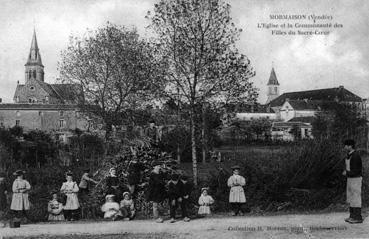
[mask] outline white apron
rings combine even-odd
[[[16,179],[13,184],[12,189],[13,192],[11,206],[11,210],[18,210],[16,211],[28,210],[30,209],[30,205],[28,196],[28,192],[31,188],[31,187],[28,181],[23,179]],[[20,192],[24,190],[28,190],[24,192]]]
[[[231,203],[245,203],[246,201],[243,186],[245,186],[245,178],[239,175],[232,175],[228,180],[227,184],[230,188],[229,201]]]
[[[361,207],[362,205],[361,195],[362,181],[362,177],[357,177],[353,178],[347,178],[347,203],[349,203],[350,207]]]
[[[75,210],[79,208],[80,207],[78,199],[77,193],[79,190],[78,186],[77,186],[76,182],[64,182],[62,186],[60,191],[63,193],[67,196],[66,202],[63,208],[65,209],[63,210]]]

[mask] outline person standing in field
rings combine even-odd
[[[214,202],[214,199],[209,195],[208,194],[209,187],[205,187],[201,189],[201,195],[199,198],[198,202],[200,207],[199,206],[198,215],[201,217],[203,217],[207,215],[210,215],[211,213],[210,204],[211,206]]]
[[[363,219],[361,213],[362,201],[361,197],[362,185],[362,160],[359,153],[355,149],[355,144],[354,140],[350,139],[344,142],[344,149],[347,153],[347,156],[345,160],[345,169],[342,174],[347,177],[347,201],[349,205],[350,216],[344,220],[347,222],[350,223],[362,223]]]
[[[99,183],[89,176],[89,169],[85,169],[81,178],[79,185],[79,192],[84,195],[87,195],[89,192],[90,186],[90,182],[95,184]]]
[[[78,193],[79,189],[76,182],[74,181],[73,180],[73,176],[72,172],[67,172],[66,175],[66,182],[63,183],[61,189],[60,188],[61,193],[62,193],[66,195],[66,202],[64,206],[64,213],[65,219],[69,221],[73,221],[78,219],[78,217],[77,213],[80,206],[77,194]]]
[[[246,182],[245,183],[245,178],[239,175],[240,167],[238,166],[234,166],[232,167],[233,173],[233,175],[228,179],[227,184],[230,188],[229,201],[231,205],[232,209],[232,215],[234,216],[239,215],[243,215],[242,209],[242,205],[246,202],[246,198],[244,192],[243,186],[245,186]]]
[[[6,210],[7,206],[7,197],[6,199],[7,192],[7,188],[5,180],[6,174],[2,172],[0,172],[0,217],[2,216],[2,212],[4,212]]]
[[[161,163],[157,162],[154,162],[153,167],[154,167],[152,171],[150,176],[147,194],[147,201],[149,201],[153,203],[153,216],[155,220],[156,218],[156,222],[161,223],[163,222],[163,219],[160,217],[159,212],[159,207],[158,209],[159,204],[163,202],[166,198],[166,193],[165,182],[163,173],[161,173]]]
[[[23,178],[24,176],[25,171],[19,170],[18,170],[13,174],[17,177],[13,183],[12,190],[13,192],[11,205],[10,209],[14,211],[18,218],[22,218],[22,214],[28,219],[27,211],[30,209],[30,205],[28,192],[30,191],[31,187],[31,186],[28,181]]]

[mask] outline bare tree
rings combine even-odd
[[[155,32],[158,53],[166,59],[168,66],[166,74],[167,85],[166,90],[167,95],[178,95],[177,88],[182,100],[190,105],[192,152],[194,183],[197,184],[197,168],[195,107],[199,104],[217,102],[235,102],[245,100],[254,100],[258,94],[249,79],[255,75],[248,59],[237,51],[235,43],[238,39],[240,31],[231,21],[230,12],[230,5],[225,3],[221,0],[160,0],[155,6],[153,13],[148,12],[147,18],[151,20],[150,28]]]

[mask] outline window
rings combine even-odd
[[[274,93],[277,93],[277,87],[274,87]]]
[[[30,86],[30,90],[34,91],[35,89],[35,87],[34,86]]]
[[[46,103],[49,103],[49,97],[47,96],[45,97]]]
[[[63,117],[64,115],[64,111],[60,111],[59,113],[60,117]]]
[[[36,99],[34,98],[29,98],[29,103],[36,103]]]
[[[65,122],[62,118],[60,121],[59,119],[59,126],[60,128],[64,128],[65,126]]]
[[[16,124],[14,125],[19,126],[20,126],[20,120],[16,120]]]

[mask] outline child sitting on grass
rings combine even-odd
[[[102,207],[101,209],[104,214],[104,219],[118,220],[121,216],[121,213],[119,209],[119,205],[118,203],[114,201],[114,195],[107,195],[105,198],[106,202],[105,203]]]
[[[198,211],[198,215],[202,217],[207,215],[211,214],[210,205],[214,203],[214,199],[209,195],[208,196],[208,192],[209,188],[205,187],[201,189],[202,194],[201,195],[198,201],[198,202],[200,206]]]
[[[123,195],[123,199],[120,203],[120,209],[124,220],[131,220],[134,218],[135,214],[135,210],[134,203],[129,192],[124,192]]]
[[[48,221],[63,221],[65,220],[63,212],[63,207],[62,203],[58,201],[58,196],[57,192],[53,192],[52,195],[52,201],[51,199],[48,203],[48,213],[49,213],[48,217]]]

